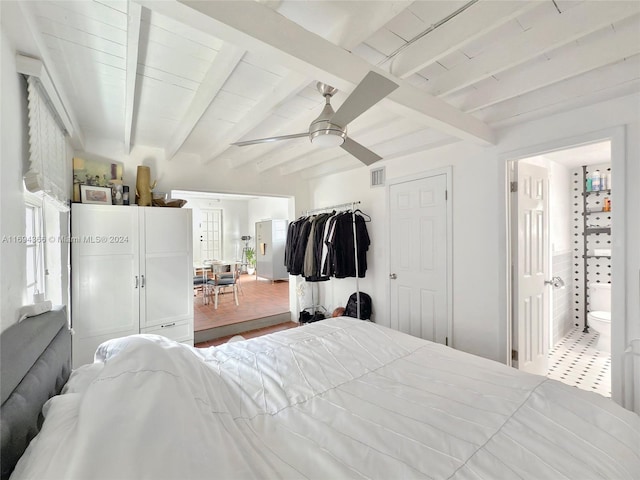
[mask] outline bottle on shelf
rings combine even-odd
[[[592,179],[591,174],[587,174],[586,177],[586,190],[587,192],[591,192],[592,190]]]
[[[601,189],[601,178],[599,170],[595,170],[592,175],[592,191],[600,191]]]

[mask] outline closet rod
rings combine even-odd
[[[341,208],[350,207],[361,204],[360,200],[355,202],[351,202],[335,205],[319,208],[307,210],[305,210],[306,215],[307,214],[325,210]]]

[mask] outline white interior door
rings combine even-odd
[[[517,182],[517,192],[513,197],[516,204],[514,210],[517,214],[517,237],[513,243],[514,253],[513,258],[517,259],[514,275],[514,304],[513,342],[517,351],[517,367],[522,370],[546,376],[547,370],[549,315],[548,301],[550,295],[544,281],[548,278],[548,247],[549,241],[548,224],[548,173],[546,168],[522,162],[516,162]]]
[[[205,209],[201,211],[202,217],[202,221],[200,225],[200,260],[223,260],[222,245],[222,210],[218,209]]]
[[[448,224],[447,177],[445,173],[424,178],[390,185],[390,327],[403,332],[439,343],[449,344],[449,251]]]

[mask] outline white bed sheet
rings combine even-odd
[[[74,374],[64,394],[48,401],[43,431],[34,439],[11,478],[59,479],[315,478],[319,479],[364,478],[541,479],[640,478],[640,417],[603,397],[410,336],[371,323],[339,317],[247,341],[235,342],[207,349],[194,349],[157,336],[139,335],[103,343],[96,355],[96,364]]]

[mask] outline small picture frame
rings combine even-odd
[[[80,184],[81,198],[81,202],[87,204],[93,204],[112,205],[112,190],[108,187],[104,187]]]

